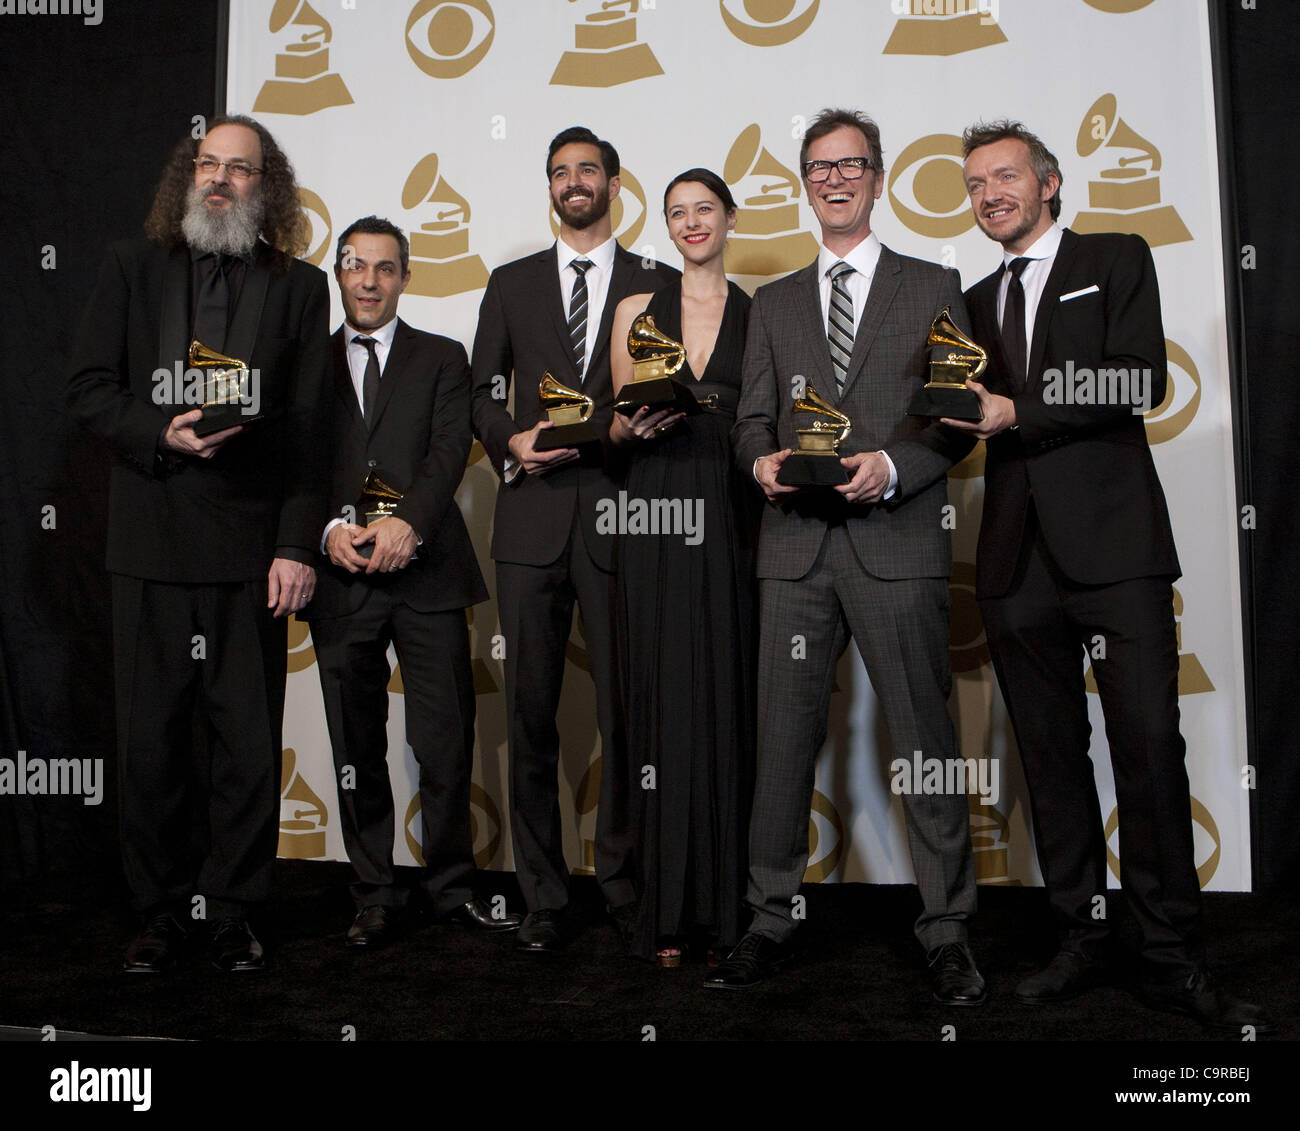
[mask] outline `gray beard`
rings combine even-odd
[[[254,249],[265,213],[260,194],[249,201],[235,193],[230,197],[232,207],[218,212],[209,210],[204,199],[212,192],[209,186],[195,187],[189,191],[182,229],[188,246],[201,253],[221,253],[245,257]]]

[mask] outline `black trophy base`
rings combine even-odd
[[[907,411],[908,415],[978,422],[983,416],[976,394],[968,388],[933,384],[927,384],[918,389],[911,400]]]
[[[670,409],[694,416],[702,411],[698,400],[687,386],[669,377],[662,377],[625,385],[619,398],[614,404],[614,410],[627,417],[632,417],[643,405],[653,412]]]
[[[261,413],[247,413],[238,405],[228,405],[203,406],[203,417],[192,426],[196,436],[205,437],[228,428],[249,424],[263,418]]]
[[[838,456],[832,453],[814,454],[795,452],[784,461],[777,475],[777,482],[782,485],[800,487],[832,487],[848,483],[851,478],[849,471],[842,465]]]
[[[578,463],[584,466],[598,466],[604,463],[604,447],[602,442],[600,426],[593,417],[586,421],[544,429],[538,432],[533,449],[540,452],[571,448],[576,449],[579,453]]]

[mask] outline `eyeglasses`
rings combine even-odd
[[[873,167],[870,157],[850,157],[832,161],[817,160],[805,162],[802,167],[804,177],[811,183],[825,182],[829,177],[832,168],[837,169],[841,177],[846,180],[860,179],[867,169]]]
[[[201,156],[192,160],[197,172],[208,175],[215,175],[221,166],[225,166],[232,178],[236,180],[245,180],[264,171],[241,161],[227,162],[221,161],[209,156]]]

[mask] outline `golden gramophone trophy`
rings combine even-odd
[[[982,414],[976,394],[964,385],[967,379],[977,379],[987,367],[987,352],[963,333],[951,320],[949,307],[945,307],[933,322],[926,341],[926,348],[949,347],[950,351],[945,360],[931,360],[929,381],[913,395],[907,411],[909,415],[937,418],[944,417],[968,421],[980,421]]]
[[[187,357],[188,366],[205,372],[202,408],[203,416],[193,427],[195,434],[201,437],[232,427],[249,423],[262,417],[262,412],[252,409],[258,402],[252,397],[250,387],[251,375],[245,361],[216,352],[195,339],[191,341]]]
[[[591,397],[563,385],[547,370],[539,381],[538,391],[541,408],[545,411],[553,427],[538,432],[534,447],[538,452],[566,448],[585,449],[584,456],[591,452],[600,453],[600,428],[594,417],[594,403]]]
[[[687,386],[672,378],[686,362],[686,351],[683,344],[662,333],[656,326],[652,315],[642,312],[634,321],[628,333],[628,350],[633,360],[634,374],[632,383],[624,386],[613,407],[618,413],[631,417],[643,406],[655,411],[671,408],[689,415],[698,414],[701,410],[698,400]]]
[[[373,461],[362,483],[357,511],[363,520],[360,525],[369,526],[393,515],[397,505],[403,498],[403,493],[390,486],[376,473]],[[372,556],[374,548],[373,541],[354,547],[360,556],[368,559]]]
[[[795,401],[792,412],[814,417],[809,426],[795,428],[797,448],[783,463],[777,475],[777,482],[784,485],[802,487],[835,486],[850,482],[851,475],[840,462],[838,446],[851,433],[850,419],[824,399],[809,382],[805,390],[805,397]]]

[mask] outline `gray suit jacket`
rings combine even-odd
[[[779,506],[769,503],[763,514],[757,566],[758,577],[797,580],[809,571],[816,559],[829,522],[846,521],[860,564],[882,580],[948,576],[951,568],[950,533],[943,521],[947,469],[970,451],[974,440],[956,431],[905,413],[913,392],[928,379],[927,333],[934,318],[947,305],[960,328],[969,326],[957,271],[895,253],[883,246],[857,332],[843,396],[837,397],[819,294],[817,263],[757,290],[750,316],[738,417],[732,434],[737,461],[751,482],[754,459],[796,445],[792,413],[794,377],[801,376],[850,417],[853,430],[839,449],[843,455],[884,449],[898,472],[898,487],[890,500],[876,504],[850,504],[829,487],[804,491]]]

